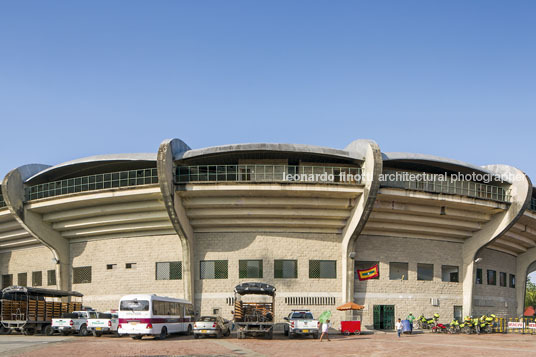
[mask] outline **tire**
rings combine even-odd
[[[187,330],[187,335],[192,335],[193,333],[193,329],[191,324],[189,324]]]
[[[43,331],[44,331],[44,335],[48,336],[52,336],[54,332],[54,329],[50,326],[52,325],[47,325]]]
[[[33,328],[27,328],[29,329],[24,329],[23,334],[29,336],[34,335],[35,333],[35,329]]]
[[[271,329],[266,335],[267,339],[271,339],[269,340],[273,339],[273,332]]]
[[[354,335],[360,335],[361,331],[357,330],[355,332],[354,330]]]
[[[200,335],[199,337],[199,334],[194,334],[194,338],[197,339],[199,339]]]
[[[78,331],[79,336],[83,336],[84,337],[88,335],[88,332],[87,325],[83,324],[80,328],[79,333]]]
[[[289,339],[293,339],[294,338],[294,334],[289,331],[288,337]]]
[[[313,335],[313,339],[318,339],[319,338],[319,334],[317,333],[313,333],[312,337]]]
[[[102,336],[102,332],[98,332],[94,330],[95,331],[92,331],[93,336],[96,337],[100,337]]]
[[[162,340],[166,339],[167,335],[167,328],[164,326],[161,331],[160,335],[157,337],[161,340]]]
[[[141,340],[142,336],[140,335],[132,335],[131,338],[135,340]]]
[[[284,328],[284,336],[288,336],[289,334],[289,332],[288,328]]]
[[[347,329],[345,332],[344,330],[344,335],[347,336],[351,335],[350,334],[350,333]]]
[[[62,330],[61,333],[63,336],[68,336],[70,333],[70,331],[68,331]]]

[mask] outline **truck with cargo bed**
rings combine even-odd
[[[275,296],[276,288],[268,284],[257,282],[249,282],[240,284],[235,287],[234,321],[237,328],[237,338],[241,339],[249,336],[256,337],[265,337],[269,339],[273,339],[273,334],[275,310]],[[253,301],[250,300],[254,296]]]

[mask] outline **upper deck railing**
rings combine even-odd
[[[0,187],[0,208],[6,207],[6,204],[4,200],[1,188],[1,184]]]
[[[156,168],[143,169],[115,172],[85,176],[67,179],[26,187],[25,192],[25,197],[26,201],[80,192],[90,191],[103,189],[152,184],[158,183],[158,177]]]
[[[180,166],[176,167],[175,184],[182,184],[200,182],[275,182],[308,183],[351,184],[359,184],[362,182],[361,173],[361,168],[357,167],[313,166],[291,165],[209,165],[187,166]]]
[[[529,209],[533,211],[536,211],[536,200],[534,197],[533,199],[532,197],[531,202]]]
[[[424,191],[424,192],[460,195],[469,197],[502,202],[511,202],[510,190],[494,185],[478,183],[470,181],[461,181],[441,180],[436,177],[435,179],[415,179],[407,178],[412,174],[418,177],[421,173],[397,172],[402,175],[397,175],[395,171],[385,171],[383,176],[386,179],[380,183],[382,187],[400,188],[411,190]],[[429,174],[430,178],[434,175]],[[403,175],[405,173],[410,175]]]

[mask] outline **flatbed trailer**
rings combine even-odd
[[[18,286],[9,286],[2,290],[0,313],[0,321],[2,326],[8,333],[12,331],[19,331],[27,335],[31,335],[37,332],[49,335],[53,332],[51,325],[53,318],[60,318],[63,313],[70,313],[82,309],[82,294],[78,292]],[[79,302],[71,301],[73,299],[80,299]]]
[[[237,338],[241,339],[249,336],[254,337],[260,337],[273,338],[273,334],[275,310],[275,287],[262,283],[252,282],[254,283],[243,283],[235,287],[234,321],[237,328]],[[241,298],[246,295],[263,295],[271,297],[271,302],[246,302]]]

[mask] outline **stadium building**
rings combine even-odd
[[[3,286],[18,285],[75,290],[84,294],[84,304],[100,310],[116,309],[121,296],[132,293],[150,293],[190,299],[199,313],[231,316],[234,286],[244,281],[261,281],[276,286],[276,317],[279,321],[293,308],[309,308],[317,314],[331,309],[334,322],[349,318],[350,313],[336,312],[335,307],[350,300],[366,306],[359,314],[366,328],[391,329],[395,318],[439,312],[443,321],[469,314],[494,313],[501,317],[522,314],[526,276],[535,269],[536,253],[536,199],[530,179],[521,171],[508,165],[478,166],[430,155],[382,152],[374,141],[355,140],[343,150],[305,145],[281,144],[242,144],[193,149],[178,139],[163,141],[157,153],[105,155],[84,158],[52,166],[33,164],[13,169],[2,181],[0,201],[0,272]],[[379,274],[374,279],[359,280],[356,271],[374,268]]]

